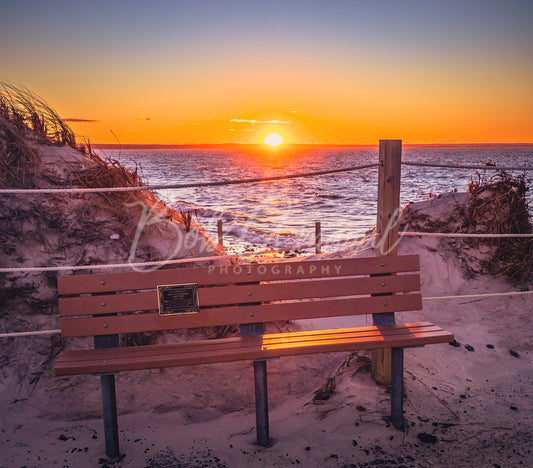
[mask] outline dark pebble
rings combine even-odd
[[[310,451],[311,449],[312,448],[308,446],[304,449],[307,451]]]
[[[58,440],[65,441],[69,440],[68,439],[64,434],[61,434],[58,438]]]
[[[462,394],[460,396],[461,399],[466,399],[466,395]]]
[[[356,440],[352,440],[352,445],[355,447],[357,447],[358,444]]]
[[[518,411],[518,408],[515,406],[510,406],[510,409],[514,411]]]
[[[367,411],[365,407],[361,405],[357,405],[356,408],[359,412],[365,412]]]
[[[513,350],[509,350],[509,353],[513,356],[517,358],[521,357],[519,356],[521,355],[517,352]]]
[[[493,349],[495,348],[494,345],[490,344],[488,344],[485,346],[489,349]]]
[[[474,352],[474,348],[471,346],[467,344],[466,346],[465,344],[465,348],[470,352]]]
[[[449,343],[449,344],[454,347],[459,347],[461,346],[460,343],[455,340]]]
[[[332,454],[331,453],[330,458],[334,459],[338,459],[338,455],[336,454]]]
[[[419,433],[417,436],[420,441],[424,443],[429,443],[433,444],[437,442],[438,440],[436,436],[430,434],[424,433]]]

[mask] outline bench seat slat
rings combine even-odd
[[[390,326],[332,330],[312,332],[276,334],[251,337],[180,343],[173,345],[140,346],[128,348],[117,348],[83,351],[64,351],[57,360],[55,370],[56,375],[68,375],[126,371],[166,367],[172,367],[275,357],[304,354],[352,351],[366,349],[412,346],[453,341],[453,334],[426,322]]]
[[[357,335],[363,336],[367,338],[380,336],[384,329],[389,336],[405,334],[407,325],[398,325],[381,327],[377,326],[350,328],[295,332],[290,332],[262,335],[261,342],[265,349],[278,347],[288,343],[301,343],[335,339],[337,340],[350,339]],[[241,336],[215,340],[193,340],[185,342],[152,346],[145,346],[112,348],[113,358],[128,358],[131,354],[131,350],[135,349],[136,357],[152,357],[164,353],[178,354],[184,350],[188,352],[205,350],[207,344],[210,352],[233,349],[242,348],[244,342]],[[88,353],[83,350],[66,351],[61,362],[74,362],[91,361],[94,355],[103,360],[109,353],[109,348],[95,350],[94,353]],[[439,332],[442,328],[427,322],[418,322],[410,325],[418,332]]]
[[[285,300],[333,297],[366,294],[407,292],[420,290],[420,276],[416,274],[405,274],[407,275],[384,277],[363,277],[320,280],[308,280],[292,282],[254,284],[201,288],[198,290],[200,307],[255,302],[263,302]],[[59,298],[60,317],[67,317],[138,311],[154,310],[158,309],[157,296],[155,291],[135,293]]]
[[[152,289],[159,285],[187,283],[197,283],[201,286],[215,284],[231,284],[238,283],[313,278],[333,277],[404,272],[411,272],[419,270],[419,257],[415,255],[375,257],[295,262],[283,262],[245,265],[182,268],[152,271],[147,274],[136,272],[62,276],[58,277],[58,291],[59,295]]]
[[[422,310],[421,294],[417,293],[406,294],[378,297],[362,297],[343,299],[331,299],[311,301],[304,301],[203,309],[198,313],[160,317],[158,313],[133,314],[102,317],[63,318],[61,322],[62,336],[67,337],[80,336],[95,336],[111,334],[167,330],[183,328],[191,328],[262,322],[295,320],[338,316],[359,315],[374,313],[387,313],[393,311]]]

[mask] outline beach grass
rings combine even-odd
[[[480,175],[468,185],[471,199],[465,214],[465,228],[471,227],[488,234],[492,233],[509,234],[533,234],[533,226],[529,210],[526,194],[530,188],[530,183],[523,174],[513,176],[501,170],[499,173],[489,178]],[[468,241],[471,245],[476,246],[481,242],[494,247],[492,254],[482,263],[487,271],[495,275],[502,275],[517,283],[528,283],[533,277],[533,238],[507,238],[490,238],[482,241],[474,239]]]
[[[3,117],[10,121],[24,134],[29,129],[33,132],[38,139],[39,143],[50,144],[62,146],[66,145],[76,148],[76,142],[74,133],[69,126],[57,113],[52,107],[36,94],[27,88],[3,81],[5,82],[0,82],[0,117]]]

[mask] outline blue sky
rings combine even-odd
[[[528,138],[533,136],[523,121],[533,100],[530,83],[533,77],[533,2],[529,1],[355,1],[99,1],[88,2],[4,0],[0,22],[0,48],[1,79],[23,83],[59,107],[60,113],[116,122],[121,117],[108,110],[109,100],[116,96],[115,106],[125,112],[151,114],[170,127],[169,116],[160,110],[164,100],[159,93],[171,96],[182,93],[183,99],[170,102],[188,106],[190,120],[180,114],[175,125],[185,125],[223,117],[252,116],[255,104],[258,113],[264,112],[267,100],[281,110],[297,107],[313,118],[323,117],[356,126],[360,116],[351,115],[345,104],[370,112],[365,94],[372,95],[381,107],[380,95],[385,96],[398,108],[411,101],[415,108],[442,105],[432,94],[439,94],[444,102],[467,103],[469,94],[482,115],[487,115],[487,109],[479,103],[493,96],[495,104],[492,112],[513,112],[521,115],[520,131],[515,138]],[[230,115],[228,96],[233,96],[236,114]],[[213,110],[208,113],[202,94],[209,97]],[[138,100],[140,106],[129,109],[132,98]],[[471,107],[463,112],[477,118]],[[233,87],[228,83],[241,81],[242,87]],[[103,114],[96,115],[99,98]],[[442,130],[454,130],[453,125],[443,125]],[[497,118],[490,126],[495,129],[500,122]],[[399,125],[395,116],[389,125]],[[305,85],[306,76],[314,83]],[[385,84],[384,78],[398,83]],[[428,130],[425,135],[439,134]],[[150,104],[152,94],[157,102]],[[355,91],[348,91],[351,82]]]

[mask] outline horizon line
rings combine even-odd
[[[267,149],[263,143],[122,143],[91,143],[91,146],[98,147],[102,149],[134,149],[138,148],[151,149],[185,149],[220,148],[233,148],[254,147],[272,151],[271,147]],[[505,143],[403,143],[402,147],[485,147],[522,146],[524,147],[533,146],[533,142],[516,142],[510,143]],[[285,143],[283,147],[274,149],[274,151],[283,151],[284,148],[300,148],[304,147],[315,148],[369,148],[378,147],[380,143],[366,144],[361,144],[355,143],[351,144],[319,143]]]

